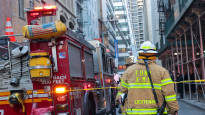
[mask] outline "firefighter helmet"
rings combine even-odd
[[[155,46],[152,42],[148,41],[143,42],[140,46],[140,48],[138,52],[139,56],[138,58],[141,59],[156,59],[156,56],[158,52],[157,51]]]
[[[154,53],[154,54],[158,53],[156,50],[156,49],[155,45],[151,42],[150,41],[146,41],[140,45],[140,50],[138,52],[139,54],[144,53]]]

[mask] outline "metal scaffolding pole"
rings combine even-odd
[[[180,47],[181,53],[180,51],[181,55],[181,72],[183,79],[184,82],[184,72],[183,63],[184,65],[183,60],[183,53],[182,44],[182,40],[181,39],[183,38],[180,38]],[[185,98],[185,84],[183,82],[183,94]]]
[[[174,45],[173,47],[174,41],[171,46],[171,50],[172,54],[171,53],[172,57],[172,66],[173,70],[172,70],[174,77],[174,81],[176,81],[176,75],[175,66],[174,53],[174,47],[173,49]],[[175,85],[174,83],[175,87],[175,91],[177,91],[176,83]]]
[[[176,74],[175,70],[175,66],[174,55],[174,51],[172,50],[174,50],[173,46],[173,42],[171,47],[172,55],[172,62],[173,66],[172,64],[173,70],[172,70],[174,77],[175,82],[176,81],[176,77],[175,72]]]
[[[179,60],[179,55],[178,48],[178,44],[177,35],[176,37],[176,47],[177,59],[177,72],[180,73]]]
[[[168,54],[168,69],[170,70],[171,69],[170,66],[170,56]]]
[[[200,40],[200,51],[201,63],[202,75],[202,79],[204,79],[205,77],[205,71],[204,68],[205,70],[204,63],[204,58],[203,45],[203,40],[201,39],[203,39],[202,35],[201,22],[200,16],[198,14],[198,24],[199,28]]]
[[[195,61],[195,53],[194,46],[193,33],[192,23],[190,23],[191,39],[192,43],[192,60],[194,71],[194,75],[195,81],[197,79],[196,74],[197,71]],[[198,101],[198,90],[197,92],[198,87],[196,83],[195,86],[196,90],[195,88],[196,92],[197,99]]]
[[[187,40],[186,31],[184,30],[185,46],[186,52],[186,64],[187,68],[188,80],[190,80],[190,76],[189,65],[188,53],[187,44]],[[191,84],[189,81],[189,99],[191,99]]]
[[[169,69],[173,71],[173,62],[172,57],[172,53],[170,53],[170,54],[171,66],[170,64],[171,69]]]

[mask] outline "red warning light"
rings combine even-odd
[[[38,16],[40,14],[38,13],[31,13],[30,16]]]
[[[107,83],[111,83],[111,79],[106,79],[105,82]]]
[[[66,95],[62,95],[64,96],[59,96],[57,97],[57,101],[61,102],[66,101]]]
[[[92,86],[89,82],[88,84],[84,84],[84,89],[87,89],[92,87]]]
[[[33,10],[27,11],[28,24],[30,25],[32,21],[39,18],[43,16],[52,16],[56,15],[56,13],[57,7],[52,5],[44,5],[46,6],[35,7]]]
[[[45,5],[47,6],[39,7],[35,7],[34,10],[38,10],[49,9],[57,9],[57,7],[55,6],[49,5]]]

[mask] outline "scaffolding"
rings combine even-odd
[[[140,44],[144,42],[145,41],[144,32],[143,23],[144,25],[143,19],[144,21],[143,10],[144,4],[144,0],[127,0],[128,9],[128,13],[130,17],[131,23],[131,27],[133,31],[133,35],[136,42],[137,48],[139,48]]]
[[[185,98],[190,99],[195,99],[198,101],[204,101],[205,99],[205,83],[200,81],[201,80],[205,80],[205,67],[204,63],[205,55],[205,50],[204,46],[205,42],[205,39],[203,39],[205,36],[205,26],[202,26],[205,24],[205,20],[203,20],[205,17],[205,9],[203,8],[205,4],[205,2],[199,0],[192,3],[190,7],[188,8],[187,9],[186,13],[182,16],[180,20],[175,26],[173,30],[168,34],[167,39],[168,40],[170,44],[164,51],[160,53],[160,57],[159,57],[162,61],[163,66],[165,66],[169,71],[173,73],[174,77],[174,80],[176,80],[176,74],[179,73],[183,76],[183,81],[193,81],[193,82],[183,82],[183,94]],[[198,82],[194,82],[195,81],[193,80],[198,80]]]

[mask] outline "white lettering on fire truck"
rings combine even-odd
[[[4,110],[0,109],[0,115],[4,115]]]
[[[62,75],[60,76],[53,76],[53,79],[66,79],[66,75]]]
[[[58,84],[64,83],[65,78],[66,80],[66,75],[62,75],[58,76],[53,76],[53,83]],[[41,84],[51,84],[51,81],[50,80],[42,79],[36,79],[35,81],[41,82]]]

